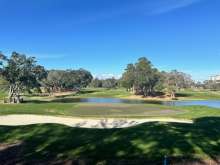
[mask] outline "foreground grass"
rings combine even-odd
[[[164,123],[156,122],[143,124],[132,128],[104,130],[96,129],[86,129],[74,128],[53,124],[47,124],[24,126],[14,127],[0,126],[0,164],[8,163],[9,164],[23,163],[32,164],[48,164],[57,163],[64,164],[64,162],[85,161],[85,164],[117,164],[114,162],[126,160],[130,163],[137,164],[162,164],[164,156],[167,155],[171,161],[179,161],[185,158],[190,161],[196,161],[201,162],[210,159],[219,164],[220,154],[220,109],[201,106],[195,106],[173,107],[151,104],[103,104],[81,103],[71,103],[72,97],[121,97],[126,95],[118,91],[101,94],[104,91],[82,93],[78,96],[70,96],[52,99],[48,98],[40,98],[35,101],[32,97],[27,103],[18,105],[0,104],[0,115],[17,114],[29,114],[52,115],[79,117],[93,117],[97,118],[110,117],[114,118],[118,117],[129,118],[133,118],[168,117],[194,120],[194,124],[186,124]]]
[[[97,162],[105,164],[114,164],[113,162],[125,159],[131,164],[133,160],[135,164],[146,164],[146,162],[151,162],[151,164],[162,164],[163,158],[166,154],[172,160],[174,156],[179,162],[183,157],[190,161],[194,160],[203,161],[207,159],[211,159],[216,162],[218,161],[220,154],[220,117],[206,117],[196,119],[194,124],[190,124],[160,123],[156,122],[152,123],[148,123],[131,128],[121,129],[102,130],[98,129],[88,129],[72,128],[60,125],[50,124],[36,125],[13,127],[0,126],[0,140],[1,144],[9,144],[8,148],[4,150],[0,150],[0,155],[7,154],[8,159],[4,161],[34,163],[46,162],[49,164],[58,161],[69,161],[79,159],[88,163],[85,164],[96,164]],[[10,159],[10,153],[14,153],[13,150],[15,150],[17,154],[13,154]],[[10,147],[12,143],[17,144],[16,146]],[[3,158],[5,157],[0,157],[1,162]]]

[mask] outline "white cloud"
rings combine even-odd
[[[93,75],[93,77],[100,79],[105,79],[114,77],[114,78],[118,79],[122,76],[120,75],[113,74],[107,73],[103,73],[105,74],[101,74]]]
[[[173,11],[174,10],[181,9],[179,8],[187,7],[194,4],[199,2],[203,0],[165,0],[163,1],[156,1],[159,3],[155,3],[152,7],[151,11],[148,12],[151,14],[160,14]]]
[[[160,14],[170,12],[181,8],[186,7],[204,0],[138,0],[140,1],[133,0],[133,2],[123,3],[122,5],[118,6],[114,6],[114,8],[101,8],[94,11],[87,12],[87,11],[82,10],[82,13],[81,17],[77,17],[73,19],[73,23],[76,24],[82,24],[87,23],[96,22],[101,20],[110,19],[121,16],[131,13],[132,14],[145,14],[149,15]],[[117,0],[114,0],[110,1],[109,6],[111,6]]]

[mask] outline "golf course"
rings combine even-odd
[[[220,0],[0,0],[0,111],[0,165],[220,165],[220,34]]]
[[[123,103],[109,103],[105,100],[99,103],[85,102],[80,102],[79,98],[108,99],[124,99],[132,101],[131,94],[122,89],[94,89],[91,88],[82,90],[80,93],[70,93],[51,96],[25,96],[25,103],[21,104],[0,104],[0,119],[0,139],[1,143],[0,148],[0,158],[1,162],[7,161],[12,164],[17,162],[30,163],[52,163],[57,164],[70,163],[105,164],[126,163],[141,164],[161,164],[166,156],[170,163],[182,162],[201,163],[211,162],[214,164],[219,164],[220,140],[220,108],[214,108],[206,106],[168,106],[160,104],[159,100],[151,100],[144,98],[139,98],[147,102]],[[182,100],[197,99],[203,100],[207,99],[211,100],[220,96],[218,92],[207,95],[205,93],[187,92],[180,94]]]

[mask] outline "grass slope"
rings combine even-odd
[[[177,93],[177,97],[181,100],[219,100],[220,98],[220,92],[218,91],[207,91],[203,90],[205,91],[185,91]]]
[[[96,164],[97,162],[105,164],[111,164],[115,161],[119,161],[126,159],[131,165],[132,161],[136,164],[146,164],[150,162],[153,164],[162,164],[164,155],[167,155],[170,159],[170,161],[176,160],[180,161],[184,157],[189,161],[195,160],[201,162],[207,159],[211,159],[215,162],[218,162],[220,154],[220,117],[206,117],[204,118],[198,118],[194,124],[190,124],[160,123],[156,122],[152,123],[148,123],[131,128],[121,129],[102,130],[96,129],[89,129],[71,128],[59,125],[49,124],[18,127],[12,127],[0,126],[0,140],[1,144],[8,144],[9,147],[5,147],[5,149],[0,151],[0,162],[4,161],[5,164],[8,161],[12,162],[40,163],[45,162],[49,163],[56,162],[73,161],[77,159],[87,162],[86,164]],[[7,159],[5,161],[3,155],[7,155]],[[19,144],[10,147],[12,143]],[[17,154],[9,154],[16,152]]]

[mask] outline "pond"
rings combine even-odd
[[[74,98],[76,99],[72,99],[71,102],[91,103],[119,103],[136,104],[156,104],[172,106],[187,106],[194,105],[207,106],[216,108],[220,108],[220,100],[201,100],[183,101],[160,101],[136,100],[125,99],[111,98]]]
[[[164,105],[173,106],[188,106],[192,105],[207,106],[216,108],[220,108],[220,100],[194,100],[192,101],[171,101],[163,102]]]

